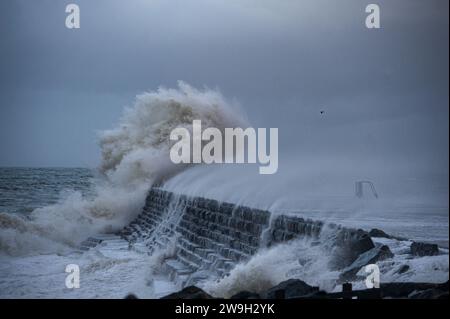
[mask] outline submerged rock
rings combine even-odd
[[[163,297],[160,299],[213,299],[213,297],[201,289],[195,286],[189,286],[185,288],[178,292],[173,293]]]
[[[298,279],[291,279],[282,282],[276,286],[268,290],[264,296],[268,299],[283,299],[304,297],[318,292],[320,288],[311,286],[307,284],[303,281]]]
[[[415,256],[434,256],[439,254],[439,249],[437,244],[433,244],[418,242],[413,242],[410,247],[411,249],[411,254]]]
[[[404,273],[410,269],[410,266],[405,264],[406,265],[402,265],[397,271],[398,274],[400,274]]]

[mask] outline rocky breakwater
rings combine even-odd
[[[256,293],[247,291],[242,291],[230,297],[230,299],[238,299],[242,300],[251,299],[356,299],[378,299],[385,298],[408,299],[448,299],[449,293],[449,281],[440,284],[426,283],[416,283],[412,282],[406,283],[387,283],[381,284],[380,288],[361,290],[352,290],[345,289],[341,292],[328,293],[319,289],[319,287],[310,286],[303,281],[298,279],[289,279],[267,290],[260,293]],[[162,299],[210,299],[215,298],[199,288],[194,286],[189,286],[178,292],[173,293],[163,297]]]

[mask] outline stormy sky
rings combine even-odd
[[[298,162],[319,158],[371,161],[380,166],[410,167],[427,172],[448,174],[448,68],[448,0],[431,1],[413,0],[377,1],[381,9],[381,30],[370,30],[365,27],[365,7],[371,1],[295,0],[137,0],[129,1],[107,0],[72,0],[81,8],[81,29],[70,30],[65,27],[65,6],[71,1],[49,0],[1,0],[0,8],[0,166],[97,166],[100,156],[96,136],[96,131],[116,126],[124,106],[133,104],[135,95],[161,86],[174,87],[179,79],[197,87],[219,88],[226,97],[239,103],[255,127],[279,127],[280,170],[283,162],[283,154]]]

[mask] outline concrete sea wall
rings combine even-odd
[[[172,279],[180,283],[181,287],[193,284],[212,275],[219,277],[226,275],[237,263],[246,261],[262,247],[270,246],[297,238],[305,238],[322,247],[332,256],[330,268],[341,269],[349,265],[363,253],[373,248],[374,244],[366,231],[350,229],[335,225],[298,217],[274,214],[268,211],[250,208],[203,198],[175,194],[159,188],[152,188],[149,193],[142,213],[129,225],[120,232],[120,236],[130,242],[134,247],[151,252],[158,248],[172,249],[172,256],[164,261],[164,268]]]

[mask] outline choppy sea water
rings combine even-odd
[[[129,293],[134,293],[143,298],[156,298],[178,289],[172,283],[152,271],[158,264],[154,257],[132,251],[121,249],[117,250],[99,247],[83,254],[73,247],[42,252],[32,249],[25,254],[15,254],[1,248],[11,247],[11,242],[18,241],[27,236],[27,228],[22,229],[20,225],[6,223],[0,218],[0,298],[122,298]],[[67,205],[61,207],[57,205],[60,200],[74,193],[80,193],[83,198],[94,198],[93,179],[96,173],[90,169],[78,168],[0,168],[0,212],[9,215],[20,215],[26,220],[35,210],[54,206],[58,215],[58,209],[68,209]],[[425,207],[413,207],[402,213],[395,211],[375,214],[364,214],[346,216],[345,213],[332,214],[325,212],[316,212],[314,216],[338,223],[343,221],[348,226],[366,228],[376,227],[417,240],[423,240],[448,244],[448,208],[428,210],[428,215],[419,213]],[[385,275],[392,280],[407,280],[443,282],[448,277],[448,255],[422,258],[411,260],[401,253],[407,248],[397,243],[386,241],[394,252],[398,250],[400,255],[388,269]],[[252,274],[256,272],[268,273],[260,269],[268,269],[273,261],[270,256],[274,254],[273,248],[266,255],[262,254],[251,260],[248,266],[240,267],[237,271]],[[79,289],[68,289],[65,284],[66,275],[65,267],[70,264],[78,264],[81,270],[81,284]],[[411,265],[412,271],[399,277],[393,269],[407,263]],[[225,295],[230,284],[226,282],[218,285],[210,284],[211,291],[222,291]],[[281,250],[275,254],[292,255],[292,246],[275,248]],[[17,227],[16,231],[9,236],[10,227]],[[240,273],[236,278],[243,278]],[[318,283],[313,278],[311,283]],[[279,275],[273,277],[279,279]]]
[[[175,287],[169,282],[163,278],[149,276],[151,260],[145,255],[125,250],[116,251],[99,248],[83,253],[71,248],[60,252],[37,254],[31,252],[24,255],[12,256],[4,251],[0,251],[0,298],[123,298],[129,293],[134,293],[143,298],[155,298],[174,291]],[[92,180],[96,174],[94,170],[83,168],[0,168],[0,213],[7,214],[19,215],[26,220],[34,210],[46,207],[51,207],[74,192],[80,192],[83,197],[92,198],[94,194]],[[77,264],[80,268],[81,276],[79,289],[68,289],[65,282],[67,277],[66,268],[70,264]],[[4,243],[6,234],[13,225],[0,224],[0,230],[5,236],[0,236],[0,249],[10,243]],[[19,231],[13,236],[27,236]]]
[[[91,180],[95,174],[91,169],[83,168],[0,168],[0,212],[8,213],[27,214],[38,208],[56,203],[61,197],[61,192],[69,190],[81,191],[87,197],[91,191]]]

